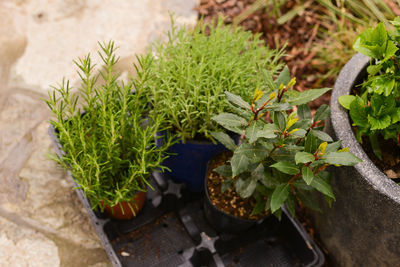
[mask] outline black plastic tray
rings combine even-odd
[[[92,209],[82,190],[76,190],[79,198],[86,209],[111,261],[114,266],[141,267],[155,266],[164,267],[186,267],[209,266],[221,267],[225,266],[240,267],[275,266],[322,266],[325,261],[324,255],[297,220],[291,217],[285,209],[280,222],[271,216],[262,223],[239,235],[219,234],[210,226],[203,214],[202,195],[186,191],[183,185],[173,183],[169,180],[165,181],[160,173],[153,173],[152,181],[155,186],[155,191],[149,190],[146,203],[143,209],[136,218],[128,221],[120,221],[109,219],[104,215]],[[62,148],[55,135],[54,128],[50,127],[49,132],[59,155],[63,154]],[[75,183],[70,173],[70,178]]]

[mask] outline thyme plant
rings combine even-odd
[[[359,142],[362,143],[362,136],[368,136],[373,150],[376,156],[382,160],[382,153],[379,144],[379,138],[391,139],[400,147],[400,88],[399,84],[400,76],[400,51],[398,47],[400,40],[400,17],[397,17],[392,23],[394,27],[394,31],[387,31],[383,22],[379,23],[375,28],[369,28],[360,34],[355,41],[353,48],[357,51],[370,57],[371,61],[370,65],[367,69],[368,77],[361,87],[359,95],[348,95],[339,97],[339,103],[348,110],[355,126],[357,126],[356,135]]]
[[[285,204],[294,217],[295,211],[295,202],[299,201],[311,209],[318,209],[318,204],[312,193],[314,190],[321,192],[330,201],[335,199],[329,181],[329,172],[325,171],[330,164],[352,166],[362,161],[348,151],[348,148],[340,149],[341,141],[334,142],[330,136],[321,130],[325,119],[329,116],[330,112],[328,105],[322,105],[313,116],[308,106],[309,102],[327,92],[329,88],[307,90],[300,93],[291,89],[295,83],[295,79],[290,80],[289,70],[286,67],[275,81],[266,72],[269,90],[265,93],[257,89],[250,104],[240,97],[229,92],[225,92],[228,101],[235,106],[235,113],[222,113],[211,118],[229,131],[233,131],[241,136],[239,145],[226,133],[217,131],[211,133],[214,137],[232,151],[233,155],[229,163],[218,167],[214,170],[221,175],[228,178],[222,186],[222,192],[234,186],[239,195],[243,198],[254,197],[257,202],[251,214],[257,214],[265,212],[272,213],[280,218],[282,205]]]
[[[118,60],[115,55],[115,47],[113,42],[100,44],[101,50],[99,54],[104,65],[99,72],[95,71],[95,67],[92,63],[90,55],[76,61],[81,82],[78,92],[74,93],[68,81],[64,81],[53,90],[46,101],[54,117],[50,122],[54,127],[64,152],[61,158],[55,157],[55,160],[72,173],[74,179],[90,201],[93,208],[99,207],[102,211],[105,205],[113,206],[123,201],[131,201],[138,191],[146,191],[149,184],[148,179],[152,169],[157,168],[163,168],[161,164],[164,158],[163,153],[170,144],[170,138],[161,146],[155,147],[155,135],[160,130],[164,120],[159,114],[151,114],[145,117],[149,110],[148,102],[141,86],[149,77],[147,72],[140,72],[136,78],[127,82],[121,81],[114,68]],[[148,62],[144,60],[139,62],[138,68],[145,66]]]
[[[255,35],[240,28],[234,28],[223,25],[221,18],[216,25],[201,22],[193,29],[177,29],[172,20],[172,28],[168,35],[168,41],[154,44],[154,57],[150,51],[148,56],[153,57],[152,64],[148,65],[148,69],[142,69],[143,72],[148,72],[151,76],[143,85],[150,92],[150,99],[155,111],[159,114],[165,114],[167,120],[177,135],[184,143],[186,139],[213,139],[210,133],[218,128],[217,124],[211,119],[214,114],[227,110],[228,105],[224,100],[224,91],[226,90],[242,96],[245,100],[250,100],[253,88],[258,86],[261,79],[261,70],[266,69],[274,73],[283,67],[279,61],[283,54],[283,50],[271,50],[265,47],[259,35]]]

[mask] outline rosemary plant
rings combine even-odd
[[[274,73],[283,67],[279,61],[283,54],[283,50],[271,50],[265,47],[259,35],[254,35],[239,28],[232,28],[224,25],[221,18],[216,25],[200,22],[194,29],[177,29],[172,20],[172,28],[168,35],[168,41],[154,44],[154,59],[147,69],[143,69],[140,71],[150,73],[151,77],[143,83],[151,95],[151,102],[154,107],[154,111],[160,114],[165,114],[170,126],[174,128],[175,132],[184,143],[186,139],[213,139],[210,133],[218,128],[217,124],[211,119],[213,115],[227,110],[228,104],[224,99],[224,90],[240,95],[246,100],[250,100],[253,88],[260,86],[261,76],[261,71],[266,69]],[[151,50],[148,56],[153,56]]]
[[[170,138],[161,146],[155,147],[155,134],[160,130],[164,120],[160,114],[151,114],[144,118],[149,109],[146,97],[141,86],[148,78],[148,72],[139,72],[138,76],[126,83],[118,79],[120,74],[114,72],[114,68],[118,60],[115,55],[115,47],[113,42],[100,44],[101,50],[99,54],[104,64],[103,68],[97,73],[89,55],[75,62],[79,69],[78,73],[81,79],[81,85],[77,92],[73,93],[68,81],[64,81],[49,93],[49,99],[45,101],[53,114],[53,119],[49,122],[54,126],[65,153],[61,158],[53,157],[56,161],[71,172],[75,180],[91,203],[93,208],[99,207],[103,211],[104,205],[113,206],[123,201],[132,201],[137,191],[146,191],[147,185],[151,187],[148,180],[152,169],[159,168],[165,156],[163,153],[170,144]],[[149,64],[145,57],[136,68]]]

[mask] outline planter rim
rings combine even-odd
[[[350,94],[351,90],[361,78],[366,68],[369,64],[370,58],[364,55],[358,53],[352,57],[342,69],[335,83],[330,101],[331,113],[331,121],[335,135],[340,140],[342,140],[342,147],[349,147],[350,151],[364,161],[354,166],[355,168],[373,188],[382,194],[400,204],[400,186],[395,183],[376,167],[374,163],[369,158],[357,140],[352,130],[348,111],[341,106],[338,101],[338,96]]]

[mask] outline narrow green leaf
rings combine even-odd
[[[224,181],[221,186],[221,192],[223,193],[229,190],[233,187],[233,181],[232,179],[228,179]]]
[[[218,167],[213,169],[213,171],[217,172],[220,175],[224,177],[232,177],[232,169],[230,165],[220,165],[222,166],[218,166]]]
[[[278,77],[275,81],[276,86],[279,87],[281,83],[282,84],[285,86],[290,82],[290,72],[288,67],[286,65],[283,70],[280,73]]]
[[[240,174],[248,170],[248,166],[250,162],[248,158],[245,154],[239,154],[235,152],[231,159],[232,172],[232,176],[235,177]]]
[[[289,184],[280,184],[280,185],[276,187],[271,197],[271,202],[270,204],[271,208],[271,212],[273,213],[279,209],[280,209],[283,204],[287,198],[289,194]]]
[[[239,96],[234,94],[227,91],[225,91],[225,94],[227,98],[227,100],[236,105],[247,110],[249,110],[251,109],[250,104],[245,101]]]
[[[311,153],[312,153],[317,149],[318,145],[318,138],[311,134],[308,134],[306,137],[304,147],[305,145],[305,151]]]
[[[303,105],[299,105],[298,108],[297,112],[299,117],[301,118],[299,119],[312,119],[312,115],[310,107],[309,108],[308,104],[301,104]]]
[[[236,183],[236,190],[242,198],[249,198],[254,192],[256,188],[257,182],[253,179],[250,178],[246,179],[239,178]]]
[[[323,121],[327,119],[330,115],[330,109],[328,105],[322,104],[317,110],[314,117],[314,122],[318,121],[319,120]]]
[[[305,181],[307,185],[310,185],[313,180],[314,176],[313,172],[312,171],[309,167],[303,167],[302,170],[302,177],[304,181]]]
[[[316,130],[312,129],[311,131],[310,129],[310,134],[311,134],[321,140],[327,142],[332,142],[333,140],[328,134],[322,131],[318,130]]]
[[[329,197],[333,199],[335,199],[331,186],[317,175],[315,175],[311,183],[312,188],[313,187],[320,192]]]
[[[269,166],[275,168],[280,171],[287,174],[293,175],[299,173],[299,169],[295,164],[287,162],[282,161],[271,165]]]
[[[265,208],[266,201],[260,200],[259,199],[256,203],[256,204],[253,209],[250,215],[256,215],[261,213],[264,212],[264,208]]]
[[[377,134],[371,134],[369,137],[372,149],[375,155],[381,160],[382,160],[382,153],[378,139]]]
[[[257,121],[252,121],[250,125],[246,128],[246,138],[248,138],[250,144],[254,143],[258,139],[258,135],[260,128],[257,123]]]
[[[310,89],[300,93],[298,97],[293,99],[289,99],[288,103],[289,102],[292,105],[300,105],[308,103],[313,100],[321,96],[325,93],[332,89],[330,88],[323,88],[319,89]]]
[[[320,208],[319,207],[317,199],[314,196],[312,192],[303,190],[296,190],[296,195],[303,205],[304,205],[312,210],[321,212]]]
[[[219,124],[223,126],[227,125],[230,126],[246,126],[247,124],[246,120],[245,119],[234,114],[228,113],[222,113],[211,118]]]
[[[236,147],[234,140],[227,134],[223,132],[211,132],[210,134],[218,141],[222,144],[228,149],[232,151],[233,151],[237,148]]]
[[[287,199],[286,202],[286,206],[292,217],[294,218],[295,214],[295,200],[293,196],[289,194]]]
[[[286,118],[282,112],[274,112],[273,119],[275,125],[282,131],[285,129],[286,125]]]
[[[260,163],[257,167],[257,168],[253,170],[251,174],[254,180],[259,181],[259,180],[263,180],[265,176],[264,171],[265,173],[265,171],[264,167],[262,163]]]
[[[307,163],[315,160],[313,154],[307,152],[299,151],[301,152],[297,152],[295,156],[295,160],[296,164],[303,163]]]
[[[353,166],[358,163],[362,162],[362,160],[352,154],[353,153],[347,152],[329,152],[324,155],[321,159],[330,164],[339,165],[349,166]]]
[[[325,150],[325,153],[332,152],[337,152],[337,151],[341,146],[342,141],[340,140],[329,144],[328,144]]]
[[[253,144],[243,143],[236,149],[235,154],[240,155],[245,155],[248,159],[250,164],[251,163],[256,163],[261,161],[268,155],[269,151],[262,145],[257,143]]]

